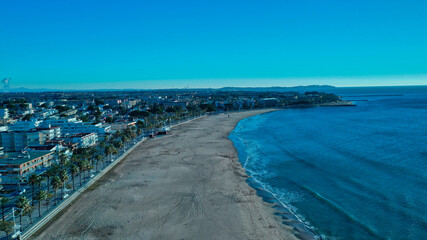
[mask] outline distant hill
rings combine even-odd
[[[56,91],[60,91],[62,90],[45,89],[46,88],[36,89],[32,89],[26,88],[20,87],[22,88],[15,88],[7,89],[9,90],[6,92],[17,93],[23,92],[21,93],[30,92],[49,92]],[[1,93],[1,89],[0,91]]]
[[[307,86],[281,87],[274,86],[272,87],[234,87],[212,88],[203,88],[187,89],[183,88],[179,89],[180,88],[170,89],[107,89],[75,90],[69,90],[51,89],[43,88],[39,89],[19,88],[13,88],[8,90],[8,92],[13,93],[18,93],[23,92],[21,93],[32,92],[62,92],[85,91],[133,91],[144,90],[148,91],[157,90],[171,90],[175,91],[186,90],[196,90],[201,91],[205,90],[212,91],[252,91],[265,92],[269,91],[274,92],[288,92],[293,91],[297,92],[316,91],[326,91],[331,90],[336,88],[330,85],[309,85]]]
[[[284,87],[226,87],[218,89],[218,90],[225,91],[255,91],[266,92],[270,91],[279,92],[288,92],[293,91],[297,92],[316,91],[322,92],[330,90],[335,89],[335,87],[330,85],[309,85],[307,86]]]

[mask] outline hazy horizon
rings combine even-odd
[[[427,85],[419,84],[421,85],[388,85],[366,86],[335,86],[327,84],[312,84],[308,85],[304,85],[284,86],[233,86],[211,87],[177,87],[171,88],[173,87],[155,88],[134,88],[130,87],[116,88],[86,88],[82,89],[74,88],[70,88],[66,89],[62,88],[29,88],[23,87],[11,88],[3,93],[12,92],[20,92],[16,90],[24,89],[28,92],[32,92],[33,89],[35,92],[44,91],[122,91],[120,90],[127,91],[131,91],[135,90],[137,91],[142,90],[140,91],[163,90],[184,90],[188,89],[207,90],[211,89],[213,90],[217,89],[230,88],[243,88],[241,89],[252,88],[256,89],[259,88],[291,88],[289,89],[296,88],[300,88],[311,87],[316,88],[317,85],[320,88],[326,86],[334,88],[360,88],[393,87],[427,87]]]

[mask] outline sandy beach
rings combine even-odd
[[[120,163],[60,214],[55,220],[48,223],[46,228],[36,234],[32,239],[190,239],[298,239],[292,227],[282,224],[281,219],[274,214],[274,209],[267,203],[263,201],[245,181],[247,177],[238,160],[236,150],[228,137],[229,133],[241,119],[270,110],[258,110],[246,112],[210,116],[184,124],[172,129],[171,134],[147,141],[139,146]]]

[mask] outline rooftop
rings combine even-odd
[[[51,154],[51,152],[29,152],[25,153],[19,152],[10,152],[9,153],[5,153],[5,154],[0,156],[0,165],[11,164],[16,164],[18,165],[35,159],[46,155]]]
[[[73,137],[82,137],[95,134],[96,133],[91,132],[93,133],[78,133],[70,136],[68,136],[72,138]]]
[[[50,151],[56,147],[56,145],[43,145],[39,146],[28,146],[29,150],[30,149],[41,151]]]

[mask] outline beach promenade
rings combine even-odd
[[[243,239],[297,239],[291,228],[282,224],[274,214],[274,209],[257,196],[254,190],[247,185],[245,172],[241,167],[237,157],[237,153],[228,135],[240,119],[265,112],[270,110],[258,110],[246,112],[210,116],[181,125],[173,129],[170,135],[160,137],[145,142],[139,146],[122,161],[76,200],[41,231],[34,235],[33,239]]]

